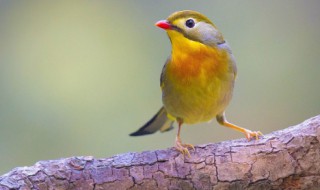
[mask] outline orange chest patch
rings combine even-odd
[[[172,79],[176,81],[180,81],[183,83],[190,83],[190,81],[203,80],[212,78],[214,75],[218,75],[224,72],[227,72],[228,62],[229,62],[227,52],[219,50],[215,48],[207,47],[202,44],[198,47],[193,47],[190,51],[186,50],[181,51],[173,49],[171,59],[168,65],[167,73]]]

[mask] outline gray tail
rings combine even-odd
[[[167,113],[164,107],[162,107],[157,113],[154,117],[151,118],[148,122],[135,132],[131,133],[130,136],[140,136],[145,135],[152,134],[159,130],[162,132],[168,131],[174,128],[172,127],[174,121],[170,120],[167,116]]]

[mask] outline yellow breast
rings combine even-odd
[[[164,79],[162,84],[163,100],[164,105],[168,113],[175,118],[183,119],[184,123],[196,123],[210,120],[225,109],[231,98],[234,80],[234,76],[231,76],[229,70],[229,53],[226,51],[218,48],[210,47],[198,42],[186,39],[183,35],[174,31],[169,32],[176,32],[170,35],[172,43],[172,52],[171,59],[168,61],[163,74]]]

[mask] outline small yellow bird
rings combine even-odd
[[[165,20],[158,21],[155,25],[165,30],[169,36],[172,46],[171,56],[167,60],[161,73],[160,84],[162,92],[162,96],[163,106],[154,117],[138,130],[130,135],[137,136],[151,134],[159,130],[162,132],[170,130],[174,121],[178,122],[178,131],[175,142],[176,149],[185,155],[191,156],[187,148],[194,149],[193,145],[182,143],[180,136],[181,127],[183,123],[192,124],[210,121],[215,117],[218,122],[222,125],[244,133],[247,139],[255,138],[257,139],[263,134],[259,131],[252,131],[235,125],[227,121],[224,112],[231,99],[237,72],[236,63],[229,46],[215,25],[205,16],[197,12],[189,10],[175,12]]]

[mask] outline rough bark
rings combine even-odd
[[[106,189],[110,190],[115,189],[119,190],[124,189],[215,189],[320,189],[320,114],[298,125],[263,136],[261,140],[248,142],[244,139],[229,141],[213,144],[200,145],[195,147],[195,152],[191,151],[191,158],[185,157],[172,148],[164,150],[148,151],[140,153],[125,153],[108,158],[96,159],[90,156],[77,157],[37,162],[34,166],[17,168],[0,177],[0,190],[56,189],[62,190],[67,189],[99,190]]]

